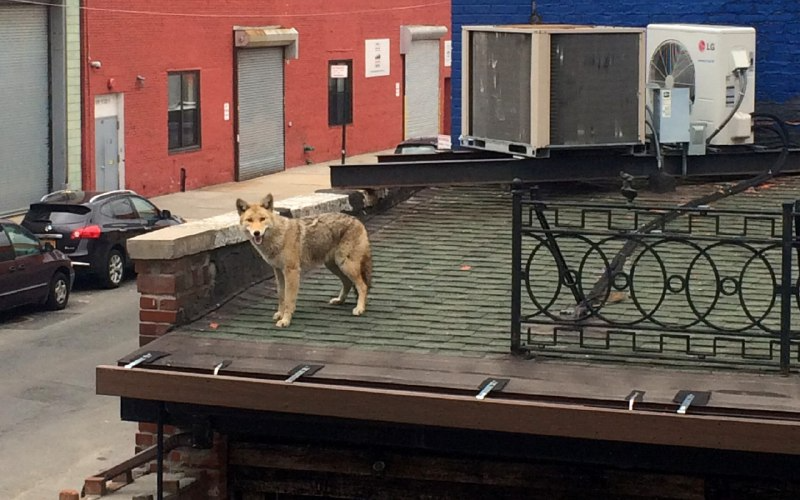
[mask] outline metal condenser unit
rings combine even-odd
[[[645,79],[644,69],[645,51],[644,29],[570,25],[507,25],[503,26],[463,26],[462,128],[460,141],[462,146],[534,157],[548,155],[550,149],[617,147],[643,144],[645,138],[644,93]]]

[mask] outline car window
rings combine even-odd
[[[159,217],[158,209],[154,205],[148,201],[142,198],[135,197],[131,197],[130,200],[132,203],[140,218],[148,220],[157,220]]]
[[[49,222],[56,226],[76,224],[80,224],[85,222],[87,215],[90,211],[88,207],[77,205],[60,205],[38,204],[32,204],[25,216],[25,221],[32,222]]]
[[[137,215],[130,202],[127,198],[124,198],[111,201],[102,207],[100,211],[105,215],[114,219],[127,220],[134,220],[138,218]]]
[[[6,225],[5,230],[13,247],[15,256],[20,257],[39,254],[41,253],[41,249],[39,241],[34,235],[24,228],[16,225]]]
[[[15,257],[14,251],[9,238],[4,230],[4,226],[0,226],[0,262],[3,262],[13,260]]]

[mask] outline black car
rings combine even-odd
[[[28,304],[42,304],[53,311],[65,308],[68,302],[74,278],[74,273],[70,259],[62,252],[54,249],[51,245],[42,242],[33,234],[23,227],[7,219],[0,219],[0,311]]]
[[[69,256],[79,273],[89,273],[97,277],[105,288],[118,288],[131,264],[126,248],[128,239],[159,228],[182,223],[182,219],[173,215],[167,210],[160,210],[152,202],[130,190],[120,190],[99,192],[67,190],[55,192],[44,196],[38,203],[33,203],[22,221],[22,225]]]

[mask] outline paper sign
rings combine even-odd
[[[334,65],[330,67],[330,78],[348,78],[348,65]]]
[[[371,39],[365,41],[365,76],[368,77],[386,76],[390,75],[390,39]]]

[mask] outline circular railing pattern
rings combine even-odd
[[[781,261],[780,243],[770,243],[759,246],[742,241],[720,241],[702,242],[672,237],[617,235],[593,239],[585,235],[572,233],[550,234],[527,233],[523,273],[524,287],[534,311],[521,311],[526,319],[547,318],[551,321],[591,321],[618,327],[650,326],[672,331],[707,330],[730,333],[757,331],[777,335],[780,330],[780,308],[776,307]],[[626,259],[621,257],[621,249],[633,247]],[[800,300],[795,289],[795,301]]]

